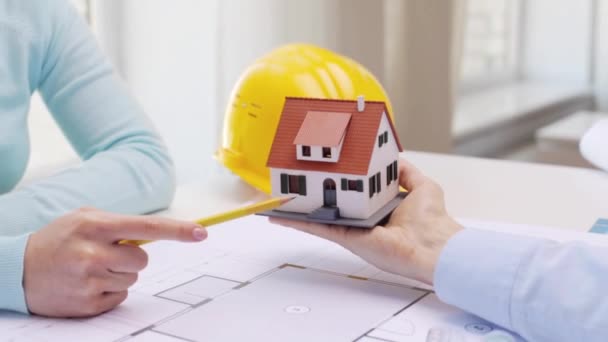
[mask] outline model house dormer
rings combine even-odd
[[[352,117],[352,113],[325,112],[317,111],[308,111],[293,142],[296,149],[296,159],[304,161],[313,161],[337,163],[339,161],[348,125]]]

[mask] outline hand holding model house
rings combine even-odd
[[[296,198],[279,208],[264,214],[272,217],[272,222],[291,227],[334,241],[381,269],[432,284],[434,269],[441,251],[450,238],[463,228],[446,213],[442,189],[405,160],[397,161],[402,148],[384,102],[367,102],[360,96],[357,101],[287,98],[267,163],[271,170],[272,196],[292,195]],[[399,192],[400,185],[409,190],[407,198]],[[353,227],[372,228],[376,229],[362,229]]]

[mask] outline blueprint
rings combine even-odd
[[[145,247],[150,256],[149,268],[142,272],[127,301],[114,310],[98,317],[87,319],[61,320],[0,313],[0,341],[6,341],[180,341],[409,341],[467,342],[472,341],[520,341],[517,337],[488,322],[440,302],[430,288],[418,282],[380,271],[337,245],[297,231],[269,224],[266,218],[253,216],[209,228],[209,240],[200,244],[187,244],[168,242],[156,242]],[[540,236],[547,236],[548,230],[466,221],[468,226],[509,231],[534,232]],[[564,234],[564,240],[582,236]]]

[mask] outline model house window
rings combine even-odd
[[[378,143],[379,147],[381,147],[388,142],[388,133],[386,130],[385,132],[379,135],[378,138]]]
[[[396,162],[395,160],[393,163],[393,171],[394,179],[397,180],[399,175],[398,164],[397,160]]]
[[[280,178],[281,184],[281,193],[285,194],[290,193],[298,194],[304,196],[307,194],[306,187],[306,176],[298,175],[293,175],[281,174]]]
[[[322,150],[322,154],[323,158],[330,158],[332,157],[331,148],[329,147],[323,147]]]
[[[342,177],[341,182],[341,190],[344,191],[352,191],[363,192],[363,181],[361,180],[350,180]]]
[[[312,156],[311,155],[311,147],[309,146],[304,145],[303,147],[302,145],[302,155],[308,157]]]
[[[299,177],[297,176],[290,175],[289,178],[289,193],[294,193],[299,194],[300,190],[299,183]]]
[[[381,173],[378,173],[369,178],[369,191],[370,199],[376,193],[380,193],[381,191]]]
[[[398,176],[397,163],[397,161],[394,161],[394,162],[390,164],[386,167],[387,179],[387,185],[389,185],[393,182],[391,181],[397,180]]]
[[[376,176],[375,175],[369,178],[369,196],[370,198],[373,197],[373,196],[376,191],[376,179],[375,181]]]

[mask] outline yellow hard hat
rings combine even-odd
[[[392,117],[392,108],[384,89],[374,76],[360,64],[348,58],[325,49],[307,44],[290,44],[276,49],[254,62],[243,74],[233,89],[225,114],[222,140],[222,144],[215,156],[217,160],[252,186],[266,193],[271,193],[270,172],[266,165],[267,160],[286,97],[301,97],[354,100],[360,95],[364,95],[366,99],[385,102]]]

